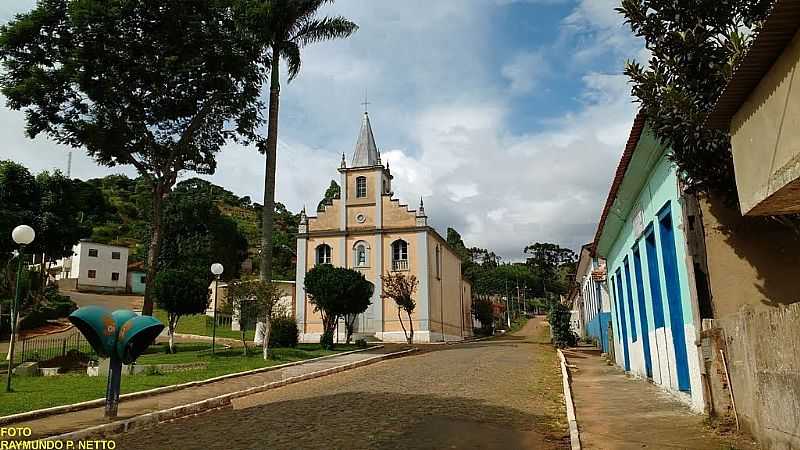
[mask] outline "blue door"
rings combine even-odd
[[[615,278],[616,284],[614,287],[616,305],[617,303],[618,319],[622,334],[622,338],[624,362],[624,367],[626,371],[630,371],[630,359],[628,346],[627,329],[624,301],[621,280],[621,273],[620,269],[617,269]]]
[[[645,296],[642,275],[642,267],[640,254],[638,243],[633,253],[634,269],[635,280],[639,311],[639,322],[641,327],[641,331],[646,373],[648,378],[653,378],[653,373],[649,335],[649,328],[646,310]]]
[[[659,225],[661,249],[664,267],[664,273],[669,310],[670,324],[674,347],[678,382],[678,386],[681,391],[690,392],[689,370],[685,336],[683,308],[682,304],[674,228],[669,204],[659,214]]]
[[[631,332],[632,342],[636,342],[638,340],[635,316],[635,312],[633,296],[631,285],[631,275],[628,257],[626,256],[623,262],[624,268],[626,289],[627,307],[628,308],[631,326]]]

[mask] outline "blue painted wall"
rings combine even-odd
[[[147,273],[135,271],[133,272],[129,272],[129,276],[131,281],[130,285],[130,289],[131,293],[138,294],[144,294],[146,285],[146,284],[140,280],[143,280],[146,274]]]
[[[591,337],[595,338],[602,345],[602,351],[608,353],[609,351],[608,326],[612,319],[611,312],[599,312],[587,325],[587,334]]]

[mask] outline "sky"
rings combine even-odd
[[[443,236],[449,226],[459,231],[467,245],[491,249],[507,260],[521,260],[524,247],[535,242],[552,242],[575,249],[591,241],[636,110],[623,69],[626,59],[646,60],[646,51],[614,10],[618,0],[338,0],[322,13],[347,16],[361,27],[350,39],[315,44],[303,50],[302,72],[292,83],[282,83],[276,197],[291,210],[314,209],[337,172],[342,152],[350,159],[358,134],[366,95],[374,134],[384,163],[390,163],[395,196],[414,209],[423,197],[429,221]],[[0,158],[20,162],[34,171],[66,169],[68,149],[41,137],[31,140],[24,136],[24,113],[8,109],[0,95]],[[264,158],[254,149],[230,144],[218,156],[217,172],[207,178],[241,196],[249,195],[256,202],[263,197]],[[99,167],[78,148],[73,153],[71,176],[84,179],[115,173],[136,174],[132,169]],[[0,22],[32,8],[35,0],[4,0],[0,5]]]

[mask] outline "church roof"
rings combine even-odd
[[[372,131],[368,115],[365,111],[363,118],[358,140],[355,147],[351,167],[366,167],[380,164],[378,151]]]

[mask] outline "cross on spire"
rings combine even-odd
[[[365,88],[365,95],[364,102],[363,102],[360,104],[364,106],[364,109],[365,115],[368,111],[368,106],[370,103],[369,101],[368,103],[367,91]]]

